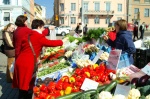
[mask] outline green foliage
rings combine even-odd
[[[90,29],[87,33],[87,35],[83,37],[83,40],[88,41],[86,40],[90,40],[94,38],[96,40],[98,40],[102,34],[106,31],[104,28],[98,28],[96,29]]]

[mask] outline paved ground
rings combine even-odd
[[[11,83],[7,83],[6,80],[6,69],[7,59],[5,55],[1,53],[0,54],[0,99],[17,99],[18,95],[18,90],[16,89],[12,89],[11,87]],[[150,32],[146,32],[145,35],[146,36],[150,36]],[[58,36],[58,39],[61,39],[61,36]],[[1,34],[0,33],[0,37],[1,39]],[[1,40],[0,41],[0,46],[1,44]],[[71,32],[72,34],[74,33],[72,32]]]

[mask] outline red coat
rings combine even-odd
[[[48,46],[52,47],[57,46],[62,46],[63,43],[62,40],[49,40],[45,38],[45,35],[41,34],[38,33],[38,32],[30,30],[27,28],[25,27],[20,29],[18,28],[14,34],[14,42],[16,50],[16,57],[14,73],[13,82],[13,88],[18,88],[22,90],[29,90],[27,89],[32,88],[32,85],[30,83],[32,78],[34,67],[34,57],[31,49],[28,42],[28,34],[31,33],[30,39],[37,57],[39,56],[43,46]],[[31,31],[33,32],[28,32]],[[15,39],[18,38],[20,39]],[[20,36],[19,34],[20,32]]]

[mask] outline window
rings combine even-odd
[[[3,0],[3,3],[7,5],[10,4],[10,0]]]
[[[99,20],[100,20],[98,16],[96,16],[94,20],[95,24],[99,24]]]
[[[121,17],[117,17],[117,20],[121,20],[123,18]]]
[[[76,4],[75,3],[71,3],[71,11],[75,11],[76,9]]]
[[[110,2],[106,2],[106,11],[110,11]]]
[[[88,3],[84,3],[83,7],[84,5],[84,10],[87,11],[88,9]]]
[[[95,3],[95,11],[100,11],[100,3],[96,2]]]
[[[149,17],[149,9],[145,9],[144,14],[145,17]]]
[[[134,14],[137,14],[139,12],[139,8],[134,8]]]
[[[145,3],[150,3],[150,0],[144,0]]]
[[[61,24],[64,24],[64,17],[61,17],[60,20]]]
[[[118,11],[121,12],[122,10],[122,4],[118,4]]]
[[[10,21],[10,13],[8,12],[4,12],[4,21]]]
[[[64,3],[60,3],[60,11],[64,11]]]
[[[71,17],[71,24],[76,24],[76,17]]]
[[[106,18],[106,22],[104,23],[109,24],[110,22],[110,18]]]
[[[84,23],[87,24],[88,24],[88,17],[86,15],[84,18]]]

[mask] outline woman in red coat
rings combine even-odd
[[[33,83],[31,83],[33,73],[34,69],[34,56],[32,51],[29,45],[28,38],[29,34],[30,36],[30,40],[33,46],[34,50],[36,54],[36,59],[39,56],[43,46],[53,46],[51,47],[58,46],[62,46],[63,44],[62,40],[49,40],[44,37],[46,36],[42,34],[42,32],[44,29],[44,22],[41,20],[39,20],[37,19],[32,22],[32,28],[35,30],[30,30],[29,28],[25,27],[19,27],[18,22],[19,24],[21,20],[18,19],[21,17],[18,17],[16,21],[16,24],[18,27],[14,34],[14,41],[16,52],[15,68],[14,70],[13,87],[14,88],[19,88],[19,99],[29,99],[31,98],[27,97],[28,95],[28,90],[29,90],[33,88]],[[24,21],[23,23],[25,23]]]

